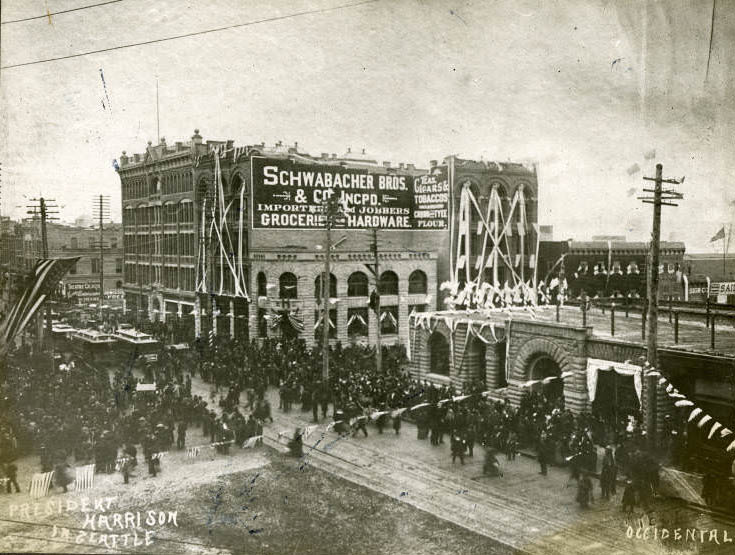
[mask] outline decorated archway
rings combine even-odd
[[[548,378],[559,378],[561,375],[561,369],[554,359],[544,353],[540,353],[530,360],[528,371],[529,380],[538,380],[541,382],[532,386],[530,390],[542,393],[549,399],[557,399],[563,395],[563,380],[559,379],[554,379],[545,383],[544,380]]]
[[[572,365],[568,353],[559,345],[549,339],[536,337],[528,340],[521,347],[512,363],[512,370],[511,375],[512,379],[525,383],[531,380],[542,380],[546,379],[547,383],[542,382],[537,386],[552,398],[564,395],[564,380],[559,378],[563,373],[572,371]]]

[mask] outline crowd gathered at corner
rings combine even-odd
[[[93,365],[76,357],[60,362],[19,349],[6,359],[0,404],[0,460],[4,465],[8,492],[18,488],[16,458],[36,454],[41,472],[55,470],[55,484],[65,490],[71,479],[71,467],[94,463],[98,472],[122,471],[126,483],[139,461],[139,448],[150,475],[157,475],[162,463],[155,453],[186,448],[187,430],[199,428],[204,442],[214,443],[222,454],[263,433],[264,423],[274,421],[266,390],[278,389],[280,411],[304,410],[316,422],[337,420],[337,433],[368,436],[368,424],[373,423],[380,434],[387,428],[400,435],[402,419],[410,419],[417,427],[417,440],[428,440],[434,447],[448,442],[453,461],[474,457],[477,446],[485,453],[484,472],[501,476],[500,453],[510,465],[520,451],[536,455],[542,475],[550,464],[568,466],[577,486],[577,499],[584,508],[593,497],[590,475],[598,473],[597,446],[609,443],[599,415],[584,413],[575,415],[564,407],[563,396],[546,396],[543,391],[525,392],[517,408],[504,399],[487,399],[479,382],[459,393],[452,385],[438,386],[412,378],[406,371],[405,349],[398,347],[384,348],[381,371],[376,370],[374,349],[366,346],[338,344],[331,349],[329,382],[322,381],[321,349],[308,347],[303,340],[264,340],[252,343],[216,339],[211,343],[199,339],[184,349],[162,348],[155,362],[121,360],[114,364]],[[647,505],[658,489],[658,462],[645,451],[641,430],[637,426],[622,433],[604,451],[599,474],[602,499],[615,495],[619,474],[628,478],[622,498],[625,510]],[[198,375],[211,388],[207,398],[192,393],[192,378]],[[157,384],[155,391],[137,391],[140,382]],[[291,447],[300,454],[301,437],[294,437]],[[420,409],[400,412],[418,404]]]

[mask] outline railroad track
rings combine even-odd
[[[510,496],[484,483],[464,478],[421,462],[382,452],[358,441],[338,440],[336,434],[331,433],[304,441],[306,460],[316,467],[399,500],[477,533],[490,537],[523,553],[538,554],[597,553],[601,554],[660,553],[659,545],[653,543],[629,541],[625,536],[625,529],[618,520],[605,516],[605,511],[594,509],[584,513],[555,517],[553,508],[528,499]],[[267,432],[265,436],[267,445],[283,450],[283,443]]]

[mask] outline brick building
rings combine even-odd
[[[560,269],[559,258],[564,255],[564,273],[570,289],[570,294],[575,297],[579,296],[583,290],[591,297],[621,296],[646,297],[646,274],[649,245],[644,242],[630,242],[616,238],[613,240],[577,241],[573,240],[541,242],[539,248],[539,279],[558,277]],[[659,298],[664,299],[684,299],[683,282],[685,243],[662,241],[660,250],[659,283]]]
[[[210,330],[238,337],[269,337],[298,334],[312,344],[320,321],[320,282],[324,264],[325,231],[318,229],[253,229],[250,209],[252,156],[297,161],[302,164],[363,170],[372,174],[413,176],[422,173],[410,164],[379,163],[363,153],[310,155],[298,151],[298,145],[265,147],[264,143],[237,148],[232,141],[203,141],[197,130],[188,143],[148,145],[145,154],[121,155],[118,170],[121,179],[124,240],[124,289],[126,309],[150,319],[175,320],[191,328],[191,334],[207,335]],[[437,239],[446,232],[434,231],[423,232],[386,230],[378,232],[382,325],[386,343],[406,340],[410,310],[434,309],[437,289]],[[373,234],[368,230],[334,230],[330,290],[332,338],[343,341],[367,341],[377,335],[378,318],[368,307],[368,297],[377,284],[367,265],[374,263],[369,249]],[[224,222],[228,225],[228,256],[218,256],[211,228]],[[226,209],[212,217],[220,202]]]

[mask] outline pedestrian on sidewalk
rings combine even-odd
[[[11,486],[15,486],[15,493],[20,493],[20,488],[17,481],[17,466],[12,462],[5,464],[4,473],[7,480],[6,485],[6,490],[9,495],[11,492]]]
[[[466,442],[456,433],[452,433],[450,441],[450,446],[452,458],[452,463],[455,463],[457,457],[459,457],[462,465],[464,465],[464,458],[466,447]]]
[[[392,421],[392,426],[396,435],[400,435],[401,421],[401,413],[397,413],[393,416]]]
[[[593,500],[593,490],[592,483],[587,472],[582,472],[581,476],[578,482],[577,500],[582,508],[586,509]]]
[[[630,517],[636,505],[636,491],[632,481],[627,479],[625,488],[623,492],[622,499],[622,509],[626,516],[626,517]]]
[[[540,433],[537,452],[538,454],[538,461],[540,465],[540,474],[546,476],[547,474],[547,466],[548,462],[547,457],[547,452],[548,448],[547,443],[547,436],[545,431]]]
[[[505,444],[506,450],[506,459],[509,461],[514,461],[516,457],[517,453],[517,434],[512,430],[509,434]]]

